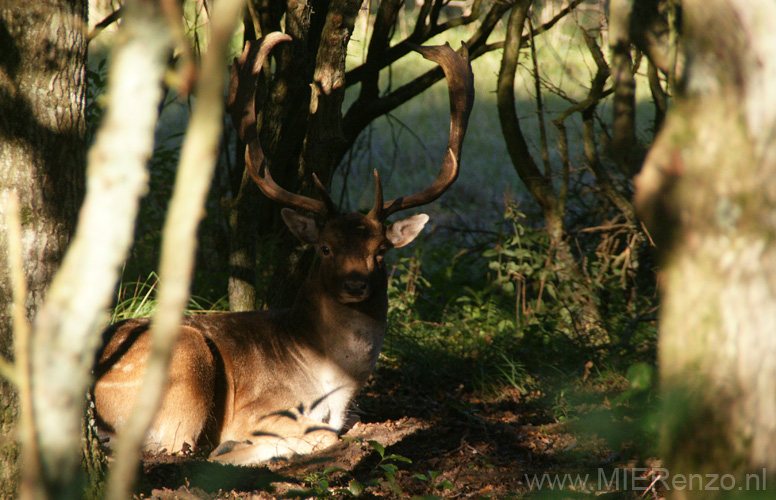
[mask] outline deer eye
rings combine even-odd
[[[329,247],[324,245],[320,247],[320,252],[322,256],[327,256],[331,254],[331,251]]]

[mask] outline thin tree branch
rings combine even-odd
[[[385,0],[380,3],[373,28],[372,36],[370,40],[367,58],[364,64],[370,67],[375,67],[379,68],[382,60],[389,45],[392,29],[397,19],[399,11],[404,4],[404,0]],[[373,71],[368,73],[361,83],[360,99],[378,98],[379,90],[379,71]]]
[[[545,122],[544,105],[542,97],[541,84],[537,58],[536,54],[535,39],[533,35],[533,27],[531,17],[527,16],[527,20],[529,31],[530,50],[536,97],[537,112],[539,125],[540,139],[542,160],[544,167],[544,175],[549,179],[552,175],[551,166],[549,156],[549,152]]]
[[[375,119],[391,111],[424,91],[443,78],[444,74],[440,67],[436,67],[381,98],[371,99],[359,98],[349,108],[343,120],[343,125],[346,142],[342,147],[339,156],[339,162],[364,128]],[[492,30],[496,27],[502,15],[511,6],[498,2],[488,13],[477,31],[466,43],[469,49],[469,59],[473,60],[472,52],[478,47],[484,44]],[[408,53],[413,45],[405,41],[403,46]],[[346,82],[350,85],[350,79],[354,70],[346,74]],[[385,57],[393,58],[389,53],[400,45],[388,50]],[[481,51],[478,55],[486,53]]]
[[[182,148],[175,187],[163,233],[163,243],[160,268],[159,309],[152,321],[152,348],[138,400],[130,418],[118,439],[115,454],[115,461],[108,485],[108,498],[118,500],[130,497],[140,452],[163,394],[167,375],[167,369],[177,337],[182,314],[188,298],[196,248],[196,232],[217,159],[223,120],[223,75],[226,65],[227,49],[243,6],[242,0],[222,0],[212,18],[211,40],[203,62],[202,76],[197,87],[197,104],[192,114]]]
[[[112,24],[116,22],[122,17],[123,13],[122,9],[123,8],[119,7],[100,22],[92,29],[87,36],[87,43],[91,42],[95,38],[100,34],[108,27]]]
[[[340,161],[361,131],[376,118],[390,112],[423,92],[445,76],[440,68],[435,68],[380,98],[358,99],[350,106],[343,121],[344,131],[347,142],[339,155]],[[478,29],[466,42],[469,49],[469,58],[473,60],[489,52],[503,49],[504,41],[487,44],[487,39],[501,20],[504,13],[515,5],[507,2],[496,2],[482,21]],[[387,50],[378,67],[371,67],[364,63],[346,74],[346,84],[351,85],[359,82],[366,77],[368,71],[378,71],[394,62],[408,53],[412,49],[411,36]],[[568,6],[547,22],[533,30],[533,37],[548,30],[580,4],[583,0],[573,0]],[[521,44],[527,41],[529,34],[521,36]]]
[[[453,27],[470,24],[479,19],[480,11],[474,7],[470,15],[452,19],[425,32],[418,29],[418,24],[411,35],[385,51],[385,55],[378,66],[373,66],[365,63],[349,71],[346,76],[346,82],[348,86],[362,82],[368,73],[377,72],[397,61],[411,52],[413,44],[422,44],[431,38]],[[486,15],[477,31],[467,42],[472,60],[488,52],[502,49],[504,41],[491,44],[486,44],[487,39],[504,14],[512,7],[513,3],[500,1],[495,3]],[[534,30],[531,36],[537,36],[549,30],[585,0],[572,0],[569,5],[560,11],[551,19]],[[480,0],[476,0],[474,5],[478,5]],[[525,35],[525,42],[529,35]]]
[[[591,87],[587,97],[581,102],[578,110],[581,112],[583,123],[583,144],[585,157],[596,178],[596,181],[601,188],[604,194],[620,211],[625,217],[630,227],[635,229],[637,223],[634,209],[630,201],[617,190],[613,184],[610,176],[602,164],[596,147],[595,128],[595,111],[598,104],[608,93],[604,90],[606,82],[610,76],[610,69],[598,44],[584,29],[582,33],[587,46],[597,66],[597,71],[591,83]]]

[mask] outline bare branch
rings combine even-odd
[[[348,86],[354,85],[361,82],[369,75],[376,73],[410,53],[414,45],[421,45],[431,38],[454,26],[449,22],[434,29],[424,30],[420,29],[418,23],[412,34],[405,39],[384,51],[383,57],[371,64],[369,60],[365,63],[349,71],[346,75],[346,82]],[[472,54],[480,44],[484,44],[488,37],[500,20],[504,13],[508,11],[511,6],[508,2],[495,2],[485,17],[476,33],[466,42]],[[473,10],[472,14],[463,18],[457,25],[468,24],[475,21],[479,18],[479,13]],[[441,70],[439,76],[440,80],[442,76]]]
[[[602,164],[596,147],[595,128],[595,110],[599,102],[608,94],[604,87],[610,75],[610,70],[604,58],[602,51],[594,39],[587,33],[583,31],[583,35],[587,46],[597,66],[597,71],[591,83],[591,88],[585,100],[579,103],[584,106],[579,109],[582,115],[583,125],[583,144],[585,157],[596,178],[597,182],[604,194],[614,206],[616,206],[625,217],[631,228],[637,228],[637,222],[634,209],[630,202],[613,184],[610,176]]]
[[[87,42],[90,42],[100,34],[108,27],[112,24],[116,22],[122,17],[123,13],[122,8],[118,8],[97,24],[87,36]]]
[[[435,68],[382,97],[359,98],[348,110],[343,121],[344,130],[348,145],[352,144],[360,132],[374,119],[393,110],[426,90],[445,76],[440,68]],[[491,51],[504,49],[504,41],[487,44],[487,40],[503,16],[514,4],[506,2],[495,2],[483,19],[478,29],[466,42],[469,49],[469,58],[473,60]],[[416,40],[411,36],[386,50],[382,59],[373,65],[366,63],[348,72],[345,81],[348,86],[361,82],[372,72],[377,73],[411,51],[414,43],[422,43],[439,32],[432,30],[423,40]],[[520,43],[527,41],[529,36],[535,36],[548,30],[577,7],[583,0],[573,0],[568,6],[560,11],[551,19],[528,34],[522,36]],[[480,14],[473,8],[473,13],[465,18],[467,23],[475,21]],[[343,158],[347,148],[342,151]]]
[[[535,38],[533,35],[533,29],[531,17],[527,15],[527,21],[529,29],[530,53],[531,55],[532,69],[534,79],[538,120],[539,124],[541,151],[545,174],[548,178],[552,176],[549,154],[547,134],[544,117],[544,106],[541,89],[541,81],[536,53]]]
[[[517,173],[533,197],[541,207],[548,222],[552,220],[555,227],[548,227],[552,238],[558,238],[563,229],[557,225],[560,219],[558,203],[550,179],[543,175],[532,158],[521,130],[515,107],[514,90],[515,75],[518,64],[519,50],[522,40],[521,35],[531,0],[524,0],[515,4],[508,21],[506,42],[497,84],[497,102],[500,121],[508,152]]]

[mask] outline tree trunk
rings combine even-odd
[[[6,0],[0,12],[0,100],[0,239],[4,244],[0,255],[0,354],[11,357],[12,327],[9,312],[11,296],[6,248],[5,206],[10,192],[16,191],[21,206],[24,270],[28,291],[26,306],[29,320],[33,317],[61,260],[73,232],[83,197],[86,147],[84,110],[86,42],[83,29],[87,18],[87,1],[24,2],[16,0]],[[0,385],[0,432],[7,437],[15,419],[13,390],[3,381]],[[5,445],[1,453],[0,496],[8,496],[14,458]]]
[[[229,301],[229,309],[234,312],[252,310],[257,307],[256,272],[257,239],[260,226],[258,217],[260,202],[260,196],[258,188],[244,170],[244,160],[237,164],[242,165],[243,173],[235,199],[226,201],[230,234],[228,295]],[[240,142],[237,150],[243,150],[245,145]]]
[[[314,172],[326,186],[330,182],[345,139],[342,130],[342,105],[345,87],[344,79],[346,52],[361,0],[335,0],[327,2],[297,0],[288,4],[286,15],[286,33],[293,37],[291,44],[277,47],[276,71],[271,80],[266,80],[266,96],[261,95],[257,108],[261,139],[268,165],[273,175],[286,189],[313,197],[319,196],[311,179]],[[311,259],[310,253],[298,248],[298,242],[285,231],[279,216],[279,207],[266,201],[245,175],[235,202],[231,202],[230,310],[250,309],[259,295],[249,281],[255,277],[256,234],[279,235],[275,262],[271,264],[273,275],[262,302],[274,306],[287,306],[292,302],[302,281],[306,277]],[[251,9],[255,25],[260,26],[263,36],[278,27],[277,12],[261,8],[264,2],[252,2]]]
[[[339,158],[339,152],[346,141],[342,129],[342,104],[345,92],[345,64],[348,44],[362,0],[332,0],[319,35],[314,38],[318,48],[317,55],[313,56],[314,67],[305,136],[300,155],[294,159],[298,166],[297,177],[300,193],[313,197],[319,197],[311,177],[314,173],[328,188]],[[291,304],[312,263],[312,252],[299,248],[298,242],[286,232],[280,242],[282,255],[286,257],[282,265],[277,267],[268,299],[270,304],[286,306]],[[314,31],[315,23],[311,23],[311,31]]]
[[[776,4],[769,0],[684,0],[681,37],[686,66],[677,86],[676,102],[637,180],[636,203],[661,252],[663,294],[659,346],[659,362],[665,403],[664,450],[670,474],[731,474],[742,490],[776,486],[776,239],[776,60],[772,57],[776,49]],[[716,498],[726,492],[692,489],[676,491],[676,498]]]

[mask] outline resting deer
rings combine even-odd
[[[263,193],[276,202],[316,215],[320,221],[286,207],[281,214],[290,231],[301,241],[316,248],[318,265],[306,279],[290,309],[229,313],[184,317],[169,370],[169,379],[162,402],[147,439],[146,451],[173,453],[205,443],[218,444],[210,458],[224,463],[247,464],[308,453],[335,443],[346,422],[349,403],[366,382],[377,360],[386,330],[387,308],[387,275],[383,258],[386,251],[412,243],[428,220],[427,214],[414,215],[385,227],[384,221],[395,212],[430,203],[448,189],[457,177],[462,144],[474,98],[473,80],[465,46],[461,57],[448,46],[418,47],[418,51],[444,68],[451,100],[451,127],[447,153],[438,176],[431,186],[419,193],[384,202],[380,180],[375,170],[376,191],[374,205],[367,214],[339,212],[320,182],[315,178],[322,201],[286,191],[272,179],[256,133],[247,133],[246,168]],[[149,319],[131,319],[112,326],[104,334],[106,341],[98,357],[94,395],[99,427],[109,435],[120,429],[128,417],[136,399],[150,348]],[[290,38],[275,33],[265,38],[259,51],[246,51],[238,61],[256,75],[272,45]],[[249,111],[248,121],[253,117],[254,80],[251,91],[237,105]]]

